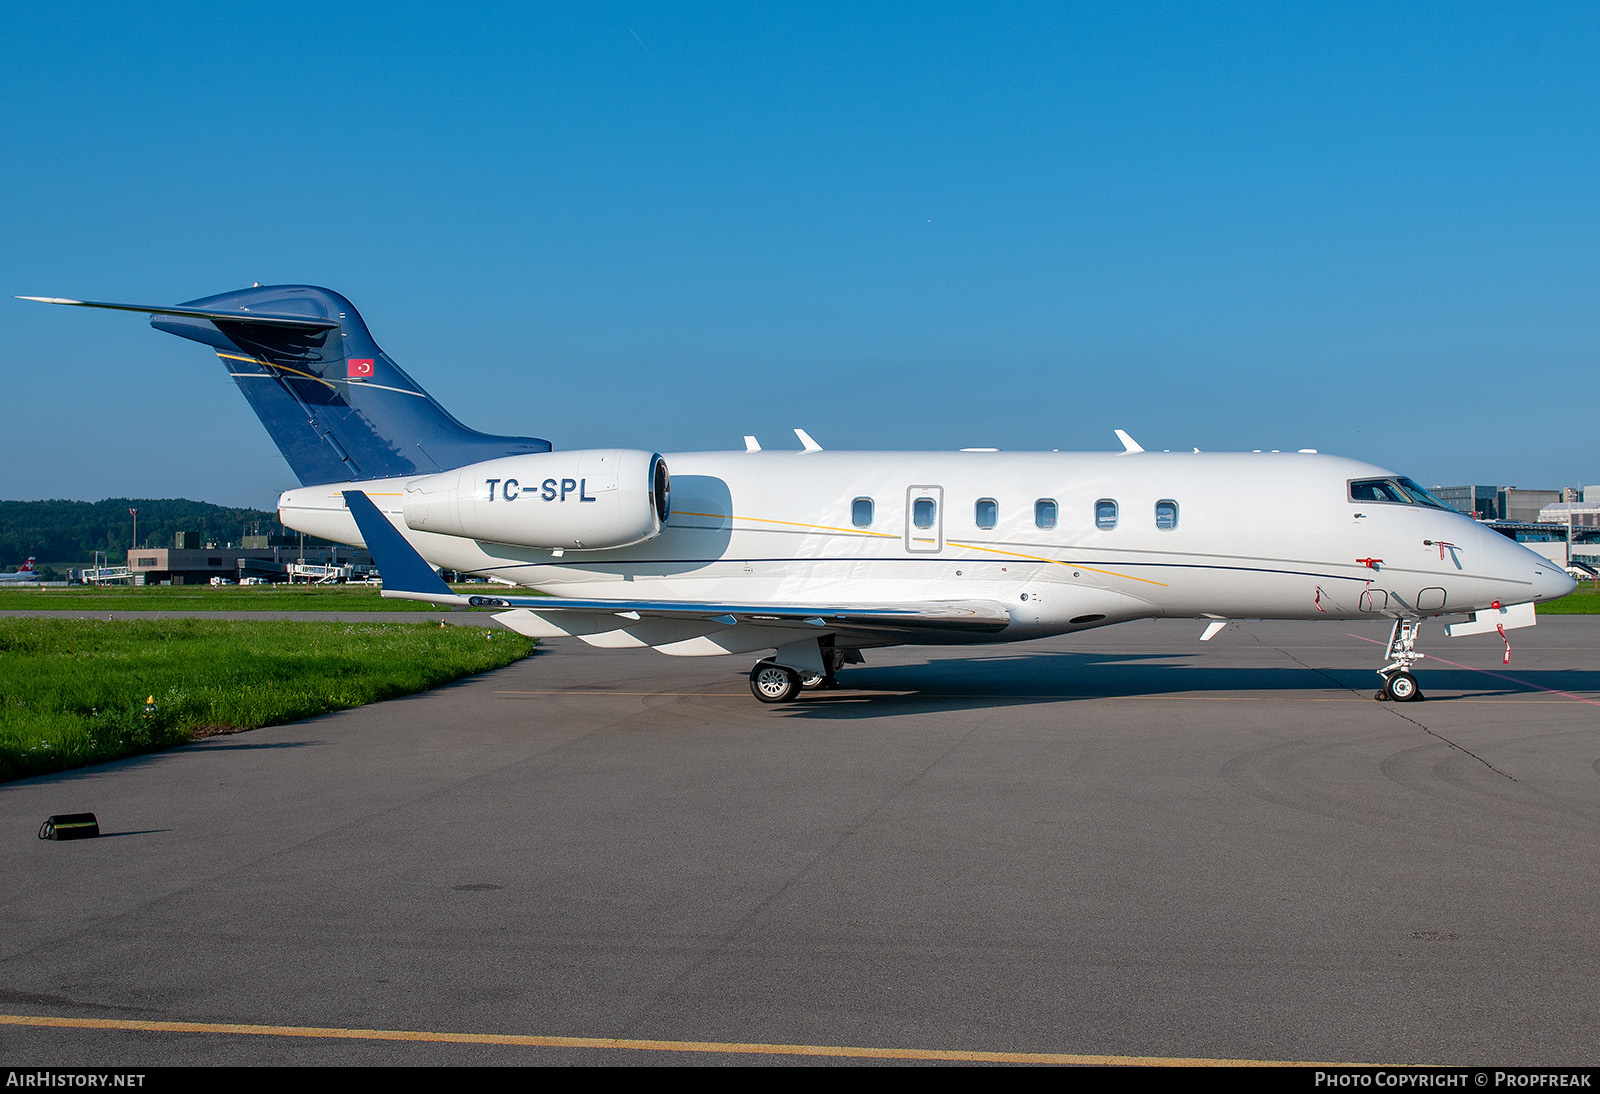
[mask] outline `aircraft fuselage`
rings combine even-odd
[[[1148,617],[1319,619],[1441,615],[1561,596],[1572,584],[1559,567],[1456,511],[1394,501],[1352,501],[1351,483],[1400,476],[1365,462],[1311,453],[1198,453],[820,452],[671,453],[672,513],[658,536],[628,547],[560,552],[415,531],[401,517],[405,478],[289,490],[279,501],[283,523],[314,535],[357,544],[361,539],[341,500],[340,489],[363,488],[428,562],[567,598],[886,604],[985,599],[1007,605],[1013,622],[988,642],[1038,637]],[[558,500],[527,484],[481,486],[498,505],[528,508],[585,503],[581,487]]]

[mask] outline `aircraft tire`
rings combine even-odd
[[[1420,698],[1420,692],[1415,676],[1409,672],[1401,671],[1395,673],[1388,678],[1385,689],[1393,700],[1397,702],[1407,702],[1414,701]]]
[[[801,677],[792,670],[776,664],[769,660],[762,660],[750,672],[750,686],[753,695],[763,703],[776,704],[791,701],[801,692]]]

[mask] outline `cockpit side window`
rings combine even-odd
[[[1385,502],[1399,504],[1407,504],[1408,500],[1402,492],[1397,484],[1389,480],[1375,479],[1351,481],[1349,488],[1350,500],[1356,502]]]
[[[1379,502],[1435,508],[1447,510],[1451,508],[1437,498],[1410,478],[1402,477],[1397,479],[1352,480],[1349,484],[1349,497],[1352,502]]]

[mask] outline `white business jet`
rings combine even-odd
[[[827,452],[799,429],[800,451],[765,451],[750,437],[744,451],[661,455],[647,450],[555,450],[542,438],[485,435],[463,427],[378,348],[353,305],[334,292],[310,286],[256,287],[166,307],[32,297],[28,300],[149,313],[154,327],[213,347],[303,483],[280,496],[281,521],[306,533],[371,549],[389,596],[498,610],[497,621],[530,637],[575,636],[596,647],[650,647],[682,657],[772,651],[751,670],[751,691],[765,703],[789,702],[809,687],[833,687],[839,669],[878,645],[1008,643],[1159,616],[1205,620],[1204,640],[1234,619],[1393,620],[1379,698],[1417,700],[1417,630],[1427,617],[1467,614],[1446,633],[1482,633],[1534,624],[1534,605],[1575,589],[1565,570],[1443,504],[1411,479],[1367,463],[1314,453],[1148,453],[1120,430],[1121,453]],[[434,566],[536,590],[544,595],[460,595],[443,584]]]

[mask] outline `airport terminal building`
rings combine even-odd
[[[1499,531],[1558,564],[1579,569],[1600,569],[1600,486],[1546,490],[1480,485],[1434,487],[1433,493],[1448,505],[1494,527]]]
[[[246,536],[242,546],[201,545],[192,533],[179,533],[172,548],[144,547],[127,551],[127,565],[133,584],[210,584],[214,578],[235,582],[254,577],[271,581],[316,580],[332,576],[331,571],[340,570],[346,578],[363,576],[374,568],[369,551],[341,545],[300,546],[296,537],[270,536]]]

